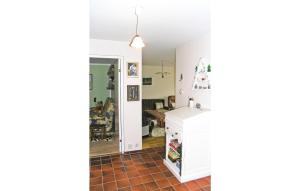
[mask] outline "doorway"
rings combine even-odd
[[[120,65],[121,60],[117,58],[94,57],[90,57],[90,87],[89,91],[90,107],[90,123],[89,127],[90,137],[90,157],[98,156],[122,152],[122,146],[119,141],[122,140],[122,130],[120,121],[121,105],[120,86],[121,82]]]

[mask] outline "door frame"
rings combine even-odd
[[[89,58],[100,58],[117,59],[118,61],[118,93],[119,111],[119,153],[120,153],[124,154],[125,150],[124,133],[124,117],[123,119],[124,113],[124,71],[124,57],[120,56],[104,55],[99,55],[91,54],[90,53]]]

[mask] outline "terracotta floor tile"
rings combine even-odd
[[[137,171],[135,172],[139,173],[137,169],[136,170],[135,166],[131,165],[133,166],[125,166],[127,169],[127,171]]]
[[[200,187],[204,187],[210,185],[210,183],[208,181],[203,178],[201,179],[195,180],[195,181]]]
[[[211,191],[211,187],[210,186],[206,186],[201,188],[203,189],[201,190],[206,191]]]
[[[155,173],[161,172],[159,171],[161,170],[157,167],[150,167],[149,170],[152,174]]]
[[[173,175],[170,171],[166,171],[162,173],[167,177],[172,177]]]
[[[113,171],[113,170],[112,166],[103,166],[101,167],[102,171]]]
[[[114,175],[114,171],[110,170],[111,171],[105,170],[107,171],[102,171],[102,174],[103,176]]]
[[[115,179],[118,181],[124,179],[128,179],[128,177],[126,173],[118,173],[120,174],[115,174]]]
[[[164,174],[162,173],[154,173],[156,174],[151,174],[151,175],[155,181],[159,181],[158,180],[166,178]]]
[[[133,177],[135,178],[130,178],[129,181],[132,187],[133,186],[134,186],[142,184],[142,179],[139,177]]]
[[[113,162],[112,165],[113,168],[117,168],[125,166],[122,164],[124,163],[118,162]]]
[[[163,188],[171,186],[167,179],[163,179],[156,181],[156,182],[159,187],[159,188]]]
[[[116,191],[117,189],[117,187],[116,182],[111,182],[103,184],[103,190],[106,191]]]
[[[143,170],[138,170],[139,173],[144,175],[148,175],[152,173],[148,170],[150,169],[145,169]]]
[[[193,190],[197,188],[201,188],[200,187],[196,182],[197,181],[188,181],[190,182],[186,182],[185,185],[191,190]]]
[[[107,183],[110,182],[115,181],[115,177],[112,175],[107,175],[109,176],[104,176],[103,179],[103,183]]]
[[[144,185],[136,185],[138,186],[134,186],[130,189],[132,189],[132,191],[146,191],[146,189]]]
[[[176,179],[178,178],[175,177],[172,177],[168,178],[168,180],[169,181],[171,185],[177,185],[181,183]]]
[[[153,148],[140,151],[128,152],[123,155],[109,155],[101,157],[90,158],[90,191],[113,191],[117,190],[122,191],[156,191],[160,190],[171,191],[185,190],[194,191],[210,191],[211,189],[210,184],[211,176],[181,184],[163,163],[162,157],[164,156],[164,148],[160,147],[161,148]]]
[[[103,187],[101,183],[100,185],[96,185],[90,186],[90,191],[103,191]]]
[[[211,176],[209,176],[207,177],[203,178],[210,183],[211,183]]]
[[[91,170],[90,175],[92,177],[101,177],[102,175],[102,171],[98,169],[96,170]]]
[[[112,158],[112,163],[121,162],[123,161],[118,157],[116,158]]]
[[[173,186],[173,188],[177,191],[189,191],[187,187],[183,184],[181,184]]]
[[[159,168],[161,172],[167,171],[168,169],[163,163],[162,165],[158,165],[158,169]]]
[[[160,189],[162,191],[175,191],[175,189],[174,188],[170,186],[171,187],[168,187]]]
[[[102,169],[108,169],[112,168],[112,164],[102,164]]]
[[[125,179],[117,181],[117,187],[120,188],[129,187],[130,185],[130,183],[128,179]]]
[[[201,187],[197,188],[196,188],[191,191],[204,191],[203,188],[199,188]]]
[[[116,167],[118,168],[114,168],[114,172],[115,174],[124,173],[127,171],[125,167]]]
[[[146,168],[155,167],[156,167],[156,164],[154,162],[150,162],[148,163],[144,163],[144,165]]]
[[[127,171],[127,175],[129,178],[136,177],[140,175],[138,171],[136,170],[130,170],[132,171]]]
[[[124,161],[124,164],[128,166],[130,166],[134,164],[133,161],[129,160],[128,161]]]
[[[147,183],[152,182],[154,181],[153,177],[150,175],[144,175],[146,176],[142,176],[140,177],[143,184]]]
[[[97,177],[93,178],[90,178],[90,185],[93,185],[102,184],[102,177]]]
[[[144,184],[145,187],[147,191],[151,191],[159,189],[159,187],[155,182],[152,182]]]
[[[90,169],[93,170],[101,170],[102,165],[101,167],[101,165],[96,165],[98,166],[91,166]]]
[[[117,190],[119,191],[132,191],[131,187],[127,187],[125,188],[121,188]]]

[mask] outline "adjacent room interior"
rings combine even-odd
[[[119,151],[119,103],[118,105],[119,99],[118,90],[119,86],[118,79],[119,78],[118,71],[118,59],[100,58],[90,57],[90,125],[90,156],[105,155],[105,154],[118,153]]]
[[[142,106],[142,113],[143,145],[143,149],[159,147],[163,147],[165,144],[165,112],[175,109],[175,49],[171,49],[167,51],[162,51],[163,55],[162,53],[159,57],[151,57],[147,56],[147,47],[143,49],[143,70],[142,72],[143,76],[142,89],[143,93]],[[144,52],[144,51],[146,51],[146,56]]]

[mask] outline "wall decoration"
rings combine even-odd
[[[202,57],[201,59],[201,56],[195,68],[194,75],[194,81],[192,86],[192,90],[201,89],[210,89],[211,87],[208,78],[208,74],[207,70],[211,71],[211,68],[210,64],[208,68],[206,71],[205,63]]]
[[[152,85],[152,78],[150,77],[148,78],[143,78],[143,85]]]
[[[93,76],[94,75],[90,74],[89,79],[89,89],[92,90],[93,88]]]
[[[209,64],[207,68],[207,72],[211,72],[211,65]]]
[[[127,71],[128,77],[138,77],[138,73],[139,69],[138,63],[130,62],[128,62],[127,65]]]
[[[127,101],[139,101],[139,85],[127,85]]]
[[[179,81],[182,81],[183,79],[183,74],[181,72]]]

